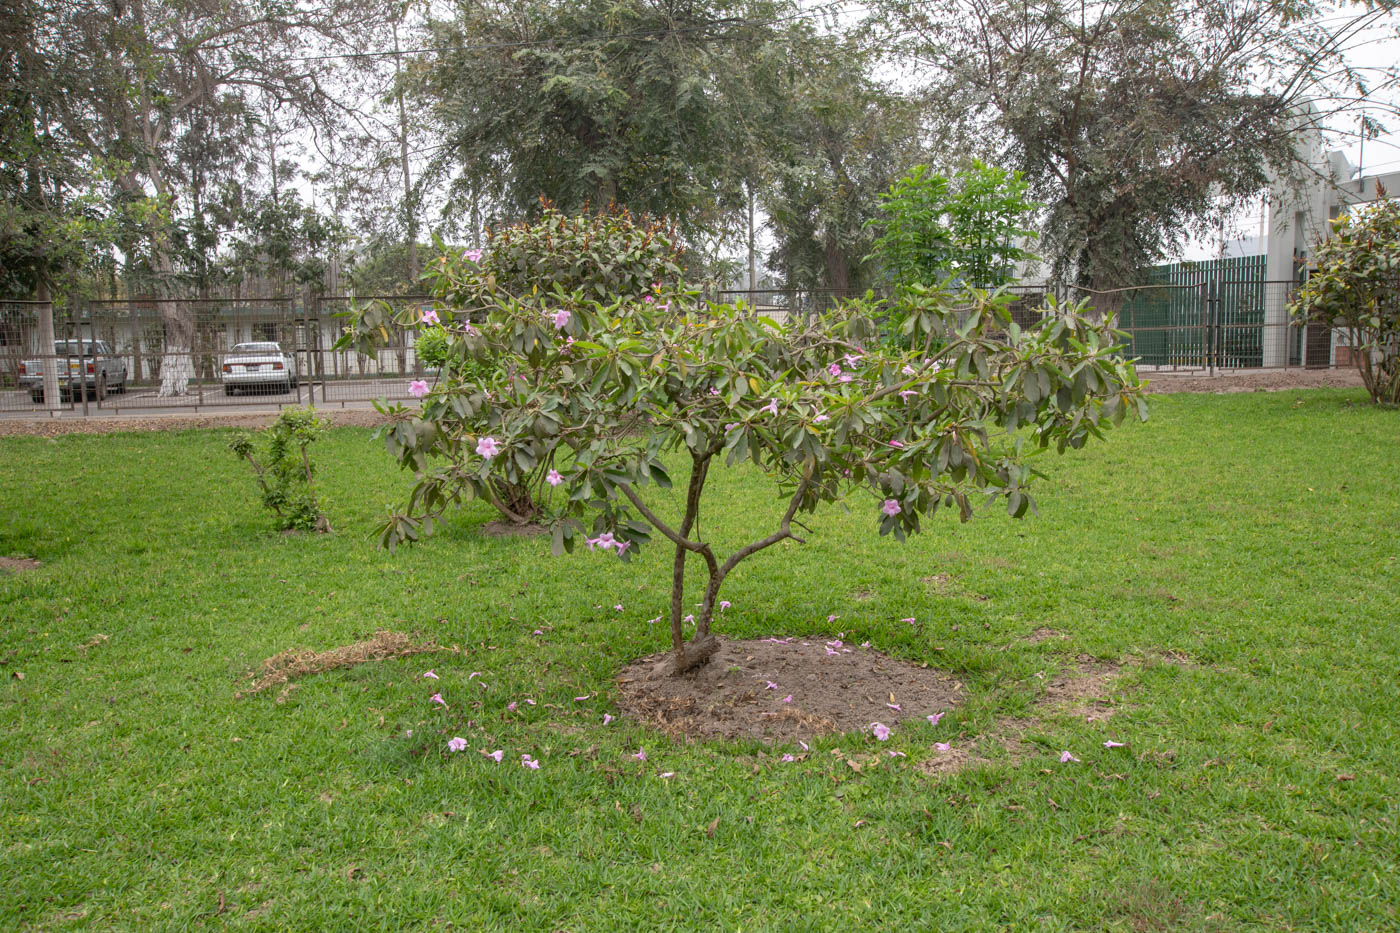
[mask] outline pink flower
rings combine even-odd
[[[433,679],[435,680],[440,679],[438,675],[433,670],[429,670],[422,675],[424,679]]]
[[[666,302],[659,304],[658,307],[659,310],[665,311],[669,310],[670,305],[670,301],[666,301]]]
[[[839,616],[834,614],[830,614],[827,618],[827,622],[829,623],[833,622],[839,618]]]
[[[912,396],[916,396],[920,393],[914,390],[903,390],[898,393],[900,397],[906,399]]]
[[[1081,760],[1074,756],[1068,750],[1064,750],[1058,760],[1062,763],[1077,763]]]
[[[799,740],[798,743],[803,749],[805,751],[810,751],[809,745],[803,741]]]
[[[951,747],[950,743],[944,742],[937,742],[933,744],[936,750],[943,751],[949,751]]]
[[[898,501],[894,499],[885,499],[880,510],[886,515],[892,517],[901,513],[902,509]]]
[[[892,440],[888,442],[888,446],[898,449],[902,449],[905,445],[902,441],[896,440]]]
[[[478,671],[474,671],[469,674],[468,680],[469,682],[474,678],[481,676],[482,672]]]
[[[778,684],[774,682],[770,681],[765,681],[766,685],[766,689],[771,690],[775,690],[778,688]]]
[[[907,376],[912,376],[916,374],[916,371],[909,365],[907,364],[902,367],[901,373]]]
[[[841,639],[836,639],[831,641],[826,642],[826,646],[834,647],[838,648],[843,646]]]
[[[622,541],[617,544],[616,551],[618,556],[621,557],[631,546],[633,542],[627,541]]]
[[[553,314],[552,319],[556,329],[562,329],[567,326],[571,319],[571,313],[565,309],[560,309]]]
[[[719,602],[719,607],[721,611],[727,610],[732,604],[728,600],[723,600]]]
[[[855,379],[854,375],[848,372],[842,372],[839,377],[839,382],[844,383],[851,383]]]
[[[479,336],[479,330],[470,324],[466,324],[463,329],[465,334],[468,336]]]
[[[504,754],[503,750],[496,750],[486,755],[486,757],[492,758],[498,763],[503,761]]]
[[[789,753],[783,755],[780,760],[782,762],[792,762],[796,761],[795,757]]]
[[[423,324],[436,325],[440,323],[439,315],[436,310],[430,308],[422,312],[421,321]]]
[[[588,700],[592,695],[584,695],[582,696],[577,696],[573,698],[575,702],[582,702]]]
[[[853,355],[849,353],[842,358],[849,365],[853,366],[863,357],[860,355]]]
[[[461,737],[454,737],[448,741],[448,749],[453,752],[459,752],[464,750],[467,746],[467,741]]]
[[[871,643],[869,641],[865,641],[861,643],[860,647],[863,648],[869,648]]]
[[[765,410],[774,415],[778,415],[778,400],[773,397],[765,408]]]
[[[719,388],[713,386],[709,388],[708,393],[711,396],[716,396],[720,394]]]
[[[613,721],[614,717],[610,714],[605,713],[603,719],[603,725],[606,726],[610,724]]]
[[[533,770],[538,770],[540,766],[540,762],[534,759],[528,754],[523,754],[521,757],[521,763],[523,766]]]
[[[620,612],[624,611],[624,608],[622,604],[616,604],[614,607],[615,611]]]
[[[931,726],[937,726],[939,722],[946,714],[945,712],[940,712],[931,714],[926,717]]]
[[[821,423],[825,422],[829,420],[829,416],[824,413],[818,413],[813,419],[813,423]]]
[[[685,623],[689,623],[694,624],[694,618],[693,614],[687,614],[682,621]]]
[[[591,551],[596,547],[600,547],[606,550],[610,550],[615,547],[618,543],[614,535],[610,532],[604,532],[597,537],[590,539],[585,539]]]
[[[532,706],[536,706],[536,701],[527,697],[524,702],[528,705]]]
[[[544,634],[543,630],[537,629],[532,632],[532,635],[537,636],[543,636]]]
[[[658,775],[662,779],[668,779],[673,778],[676,774],[676,772],[663,772]]]
[[[891,757],[907,757],[906,753],[899,751],[891,750],[886,753]]]
[[[890,731],[888,727],[881,723],[877,722],[873,722],[870,727],[872,732],[879,742],[887,741],[890,735]]]
[[[637,760],[642,761],[647,761],[647,756],[644,749],[639,749],[638,752],[634,753],[631,757]]]
[[[1108,749],[1125,747],[1126,743],[1109,740],[1103,743],[1103,746]]]
[[[825,646],[825,651],[827,656],[839,656],[840,652],[829,646]]]
[[[887,707],[894,711],[902,712],[902,707],[900,704],[890,703],[886,703]]]
[[[479,262],[484,251],[480,249],[471,249],[464,252],[464,256],[469,260],[473,262]]]
[[[792,703],[794,699],[793,695],[789,695],[782,699],[782,703]]]
[[[423,380],[414,380],[410,382],[409,390],[409,394],[416,398],[421,398],[427,395],[429,391],[429,387],[427,382]]]
[[[476,453],[485,459],[489,460],[498,454],[501,448],[497,441],[491,435],[483,438],[478,442],[476,449]]]
[[[512,701],[507,707],[508,711],[513,712],[517,709],[517,702]]]
[[[739,427],[739,423],[729,423],[725,425],[725,432],[727,433]]]
[[[839,364],[833,361],[827,368],[830,375],[834,377],[842,374],[842,370]]]
[[[447,706],[440,693],[436,693],[430,697],[430,702],[435,703],[447,708]]]

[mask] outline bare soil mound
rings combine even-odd
[[[678,678],[653,672],[665,654],[639,659],[626,666],[618,677],[623,714],[681,739],[755,739],[770,743],[792,742],[822,734],[866,730],[876,721],[892,726],[906,719],[920,719],[961,703],[963,685],[942,671],[891,658],[869,648],[844,644],[838,639],[767,639],[736,641],[721,639],[721,647],[707,664]]]
[[[247,689],[235,694],[235,699],[262,691],[273,686],[289,684],[279,700],[284,699],[292,686],[289,682],[297,678],[384,659],[448,650],[434,643],[416,643],[407,634],[381,630],[366,640],[320,652],[309,649],[289,649],[264,660],[262,676],[250,672],[250,678],[256,678],[256,682]]]

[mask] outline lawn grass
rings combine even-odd
[[[1109,443],[1044,463],[1039,516],[1016,522],[992,508],[966,526],[945,515],[905,545],[877,537],[874,502],[818,513],[808,545],[783,544],[743,565],[726,584],[722,631],[738,636],[835,634],[954,672],[970,698],[937,726],[901,725],[887,747],[908,753],[855,773],[830,752],[875,749],[869,736],[832,737],[792,764],[753,744],[681,745],[626,721],[603,726],[620,664],[666,646],[664,626],[646,624],[666,606],[670,555],[653,547],[629,565],[597,553],[551,558],[546,541],[481,537],[488,511],[473,506],[427,544],[391,555],[375,548],[371,526],[409,485],[364,429],[336,429],[316,450],[335,535],[276,535],[223,431],[0,439],[0,554],[39,557],[41,569],[0,576],[0,928],[526,929],[1393,929],[1400,925],[1400,479],[1400,414],[1370,408],[1357,390],[1156,398],[1151,421],[1114,432]],[[1016,764],[987,739],[999,717],[1025,712],[1043,678],[1080,655],[1140,658],[1114,686],[1117,714],[1106,724],[1054,717],[1029,736],[1036,753]],[[462,652],[378,662],[307,678],[279,704],[275,691],[234,699],[263,659],[289,647],[333,648],[384,628],[460,646]],[[768,532],[781,506],[757,472],[716,471],[704,526],[727,546]],[[937,778],[919,772],[936,739],[983,750],[992,764]],[[1067,636],[1030,645],[1023,636],[1043,626]],[[451,735],[468,738],[468,752],[446,753]],[[538,772],[517,765],[522,752],[543,761]],[[500,766],[476,750],[505,750]]]

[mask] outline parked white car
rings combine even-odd
[[[106,341],[89,339],[85,341],[68,339],[54,341],[54,360],[59,380],[60,398],[67,401],[78,385],[83,385],[91,397],[102,401],[108,393],[126,392],[127,368],[123,358],[116,356]],[[18,386],[23,391],[28,391],[35,404],[43,403],[43,377],[45,361],[40,358],[21,361],[18,370]]]
[[[279,344],[272,342],[251,342],[234,345],[221,366],[221,379],[226,395],[233,395],[238,388],[277,391],[283,393],[291,392],[297,381],[296,361],[293,355],[282,350]]]

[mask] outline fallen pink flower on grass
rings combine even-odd
[[[436,680],[441,678],[437,675],[434,671],[430,670],[422,675],[424,679],[432,679]]]
[[[528,754],[523,754],[521,757],[521,763],[523,766],[533,770],[538,770],[540,766],[540,762],[534,759]]]
[[[537,636],[544,636],[544,631],[537,629],[532,632],[532,635]]]
[[[614,717],[610,714],[605,713],[603,719],[603,725],[606,726],[610,724],[613,721]]]
[[[900,751],[890,750],[887,754],[891,757],[907,757],[906,753]]]
[[[719,607],[721,611],[727,610],[732,604],[728,600],[723,600],[719,602]]]
[[[870,727],[873,734],[878,741],[887,741],[890,736],[890,728],[879,722],[873,722]]]
[[[453,752],[459,752],[464,750],[467,746],[467,741],[461,737],[454,737],[448,741],[448,749]]]
[[[430,697],[430,702],[437,703],[445,708],[448,706],[440,693],[436,693]]]
[[[1103,746],[1108,749],[1125,747],[1126,743],[1110,740],[1103,742]]]
[[[827,656],[839,656],[840,652],[831,647],[827,646],[825,650]]]
[[[803,749],[805,751],[810,751],[809,745],[804,741],[799,740],[798,743]]]
[[[504,754],[503,750],[498,749],[486,755],[486,757],[492,758],[498,763],[503,761]]]
[[[523,701],[527,704],[531,706],[535,706],[537,702],[532,699],[527,698]]]
[[[794,698],[791,694],[782,699],[782,703],[792,703]]]
[[[937,712],[939,713],[930,714],[926,717],[931,726],[937,726],[939,722],[946,714],[945,712]]]
[[[482,676],[482,672],[478,671],[474,671],[469,674],[468,680],[469,682],[474,678]]]
[[[796,760],[794,756],[790,754],[784,754],[779,761],[784,762],[793,762]]]
[[[951,744],[946,742],[934,742],[934,748],[940,751],[949,751],[951,748]]]
[[[582,702],[588,700],[592,695],[584,695],[582,696],[576,696],[573,698],[575,702]]]
[[[508,704],[507,709],[508,711],[513,712],[517,709],[517,702],[512,701],[512,702]]]
[[[766,681],[766,689],[771,690],[776,690],[778,687],[778,683],[770,681]]]
[[[647,761],[647,756],[644,749],[639,749],[638,752],[634,753],[631,757],[637,760],[642,761]]]
[[[912,625],[916,623],[916,617],[907,617],[901,619],[902,622]]]
[[[1062,763],[1077,763],[1081,760],[1071,754],[1068,750],[1064,750],[1058,760]]]
[[[676,772],[663,772],[658,775],[662,779],[668,779],[673,778],[676,774]]]

